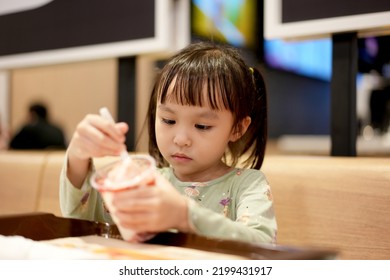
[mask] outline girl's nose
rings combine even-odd
[[[191,145],[191,141],[189,136],[188,135],[185,131],[179,131],[175,134],[174,141],[173,139],[175,145],[182,146],[189,146]]]

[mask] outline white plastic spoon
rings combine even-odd
[[[108,109],[105,107],[103,107],[99,109],[99,111],[100,115],[107,120],[112,121],[110,122],[115,123],[115,121],[112,116]],[[125,148],[120,154],[121,159],[124,161],[129,161],[129,157],[130,158],[128,153]]]

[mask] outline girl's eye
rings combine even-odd
[[[196,124],[195,127],[200,130],[208,130],[212,127],[210,126],[198,124]]]
[[[162,118],[162,122],[169,125],[174,125],[176,122],[174,120],[166,119]]]

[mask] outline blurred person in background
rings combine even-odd
[[[25,150],[40,149],[64,149],[67,147],[64,134],[61,128],[50,121],[47,106],[42,103],[34,103],[29,106],[28,115],[28,120],[11,139],[9,145],[9,149],[21,149]]]

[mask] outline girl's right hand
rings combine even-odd
[[[125,123],[115,123],[102,117],[99,115],[87,115],[77,126],[67,149],[67,176],[71,183],[77,188],[81,188],[89,169],[90,159],[94,157],[113,156],[117,156],[126,148],[125,144],[125,135],[128,130],[128,125]]]
[[[70,142],[68,149],[68,156],[71,157],[88,160],[93,157],[112,156],[118,156],[122,150],[126,149],[125,142],[125,135],[128,130],[128,126],[125,122],[113,123],[109,120],[105,119],[99,115],[89,114],[78,124]]]

